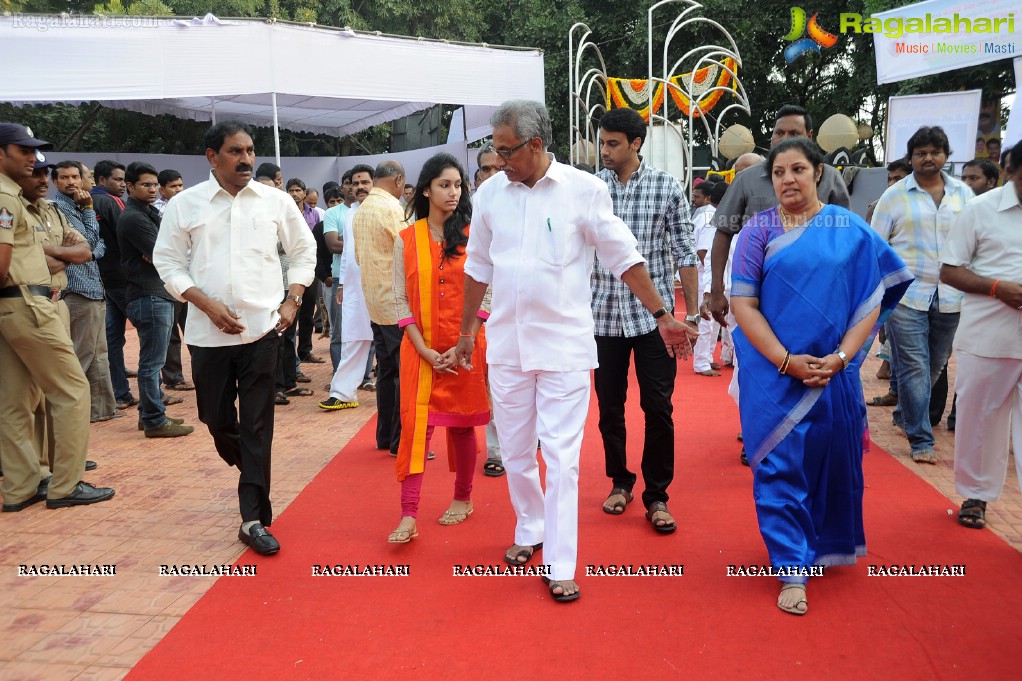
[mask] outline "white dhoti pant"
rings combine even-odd
[[[976,499],[987,502],[995,500],[1002,490],[1006,475],[1009,455],[1009,435],[1014,445],[1016,472],[1022,487],[1022,360],[980,357],[958,349],[955,388],[957,395],[957,418],[955,434],[955,479],[957,492],[968,499]]]
[[[372,345],[373,340],[355,340],[343,342],[341,348],[341,356],[330,384],[330,397],[334,397],[344,402],[358,402],[357,391],[363,380],[366,370],[366,365]]]
[[[710,320],[700,319],[699,328],[699,337],[693,349],[693,367],[696,374],[710,370],[714,352],[717,344],[717,339],[720,332],[720,324],[711,318]]]
[[[511,502],[516,514],[515,544],[527,546],[543,542],[543,556],[553,581],[573,580],[577,562],[578,485],[580,450],[590,397],[590,371],[565,372],[523,371],[519,367],[491,364],[488,368],[496,425],[500,435],[500,442]],[[537,455],[537,434],[542,446],[542,455],[547,466],[545,495],[540,483]]]

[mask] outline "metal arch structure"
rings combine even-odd
[[[574,164],[578,159],[577,151],[583,141],[596,150],[594,166],[599,169],[599,161],[597,131],[593,123],[595,114],[605,111],[609,92],[606,65],[598,46],[589,39],[592,34],[592,29],[582,22],[574,24],[569,30],[568,38],[569,100],[569,162]],[[584,69],[585,58],[591,55],[598,64]],[[593,102],[594,95],[599,95],[599,101]]]
[[[740,52],[730,33],[719,23],[700,14],[703,6],[694,0],[661,0],[647,9],[649,85],[652,91],[656,83],[663,83],[666,91],[673,86],[670,79],[677,73],[692,73],[692,77],[683,82],[685,86],[684,93],[690,103],[687,126],[682,133],[670,125],[669,106],[670,96],[663,97],[662,109],[658,112],[653,107],[654,101],[651,97],[648,138],[650,147],[647,153],[651,158],[657,153],[652,132],[656,122],[664,123],[666,129],[674,130],[682,139],[684,177],[680,178],[686,187],[691,187],[695,141],[695,110],[697,110],[710,144],[711,156],[716,157],[723,118],[727,113],[736,110],[751,114],[748,97],[736,69],[732,70],[725,62],[731,58],[739,68],[743,65]],[[701,24],[710,27],[721,34],[724,44],[701,45],[688,50],[684,55],[672,64],[668,62],[669,49],[674,38],[684,30]],[[659,8],[680,3],[684,7],[672,22],[662,47],[661,67],[659,75],[654,71],[654,48],[653,39],[654,15]],[[694,92],[694,75],[696,71],[709,66],[716,66],[730,73],[733,85],[725,86],[716,85],[698,94]],[[698,99],[716,91],[722,91],[736,99],[719,111],[712,127],[708,119],[708,111],[702,109]],[[666,162],[667,148],[659,150]]]

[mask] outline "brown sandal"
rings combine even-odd
[[[672,516],[668,510],[665,502],[658,501],[652,503],[648,508],[646,514],[646,519],[650,521],[655,530],[662,533],[670,533],[676,530],[677,526]],[[666,514],[667,518],[660,517],[656,517],[658,513]],[[658,520],[663,521],[661,524],[656,523]]]
[[[610,494],[602,507],[604,512],[615,515],[623,514],[628,504],[634,498],[631,492],[622,488],[613,488]]]

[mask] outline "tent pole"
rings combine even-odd
[[[280,143],[278,121],[278,114],[276,93],[272,91],[271,97],[273,120],[274,143],[275,151],[275,161],[277,166],[280,167]]]
[[[214,96],[211,100],[211,112],[212,122],[215,126],[217,122],[216,111],[216,100]]]

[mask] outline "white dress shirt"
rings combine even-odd
[[[210,179],[178,194],[166,206],[152,260],[170,293],[180,301],[188,289],[196,287],[206,295],[223,303],[239,317],[239,323],[246,328],[240,335],[224,334],[207,317],[191,304],[184,339],[187,344],[208,347],[238,345],[258,340],[276,326],[281,298],[282,267],[276,248],[279,241],[288,257],[288,281],[309,286],[313,282],[316,259],[316,244],[303,216],[289,195],[275,188],[252,181],[234,197],[222,189],[211,171]]]
[[[489,179],[477,192],[464,272],[478,282],[492,284],[492,309],[487,325],[487,363],[517,366],[523,371],[581,371],[597,367],[590,280],[596,254],[602,265],[618,277],[631,267],[645,261],[636,248],[637,241],[623,221],[615,215],[605,181],[557,162],[552,161],[546,174],[531,188],[520,182],[511,183],[502,172]]]
[[[941,249],[940,261],[945,264],[964,267],[977,275],[1006,282],[1022,282],[1022,208],[1012,183],[989,191],[965,204]],[[1022,312],[985,293],[965,293],[961,306],[961,317],[954,341],[954,347],[980,357],[1022,360]]]

